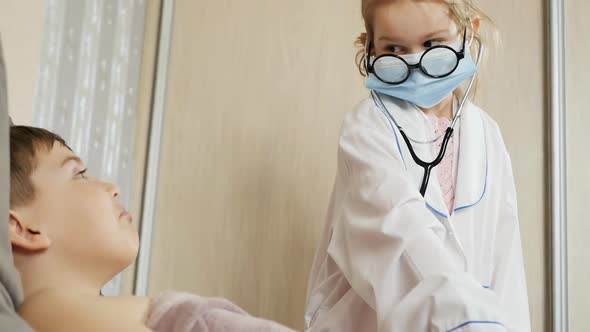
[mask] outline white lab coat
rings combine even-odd
[[[369,97],[344,119],[338,148],[338,169],[332,198],[322,236],[310,276],[305,317],[307,331],[361,332],[482,331],[530,331],[528,304],[517,212],[516,194],[510,160],[497,124],[484,112],[472,104],[466,103],[460,122],[458,161],[455,208],[450,216],[442,195],[435,168],[432,173],[425,199],[418,193],[424,170],[415,164],[398,130]],[[392,115],[413,139],[423,140],[433,137],[433,128],[420,111],[403,101],[384,96],[383,100]],[[416,153],[426,161],[433,161],[432,145],[413,144]]]

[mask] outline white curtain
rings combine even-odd
[[[61,135],[75,152],[84,160],[93,176],[120,184],[122,203],[128,206],[131,186],[137,98],[142,54],[145,8],[145,0],[47,0],[47,11],[39,77],[33,111],[34,125],[46,128]],[[117,295],[120,291],[121,279],[120,275],[103,288],[104,295]]]

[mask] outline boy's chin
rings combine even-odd
[[[126,268],[133,263],[136,259],[138,255],[139,249],[139,240],[137,235],[126,254],[127,259],[125,268]]]
[[[135,237],[129,240],[128,245],[124,247],[119,249],[114,258],[114,261],[118,269],[117,274],[121,272],[130,266],[136,259],[138,254],[139,248],[139,240],[136,234]]]
[[[138,251],[136,250],[134,251],[130,251],[130,252],[119,255],[114,261],[113,259],[112,269],[110,273],[113,276],[110,278],[114,278],[117,275],[125,270],[131,266],[135,260],[137,256]]]

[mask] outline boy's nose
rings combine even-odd
[[[106,183],[107,189],[108,192],[115,198],[119,196],[120,194],[120,189],[118,185],[111,183]]]

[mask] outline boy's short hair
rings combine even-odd
[[[59,136],[47,130],[40,128],[25,126],[10,126],[10,208],[24,206],[32,202],[35,197],[35,190],[31,179],[31,175],[38,166],[38,153],[42,151],[49,152],[52,148],[55,142],[59,142],[66,147],[71,150],[63,139]]]

